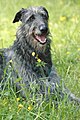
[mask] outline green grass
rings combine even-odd
[[[34,6],[40,5],[44,6],[48,9],[50,16],[49,24],[52,37],[52,42],[51,46],[52,50],[52,58],[58,72],[64,82],[69,89],[79,97],[80,97],[80,0],[29,0],[31,1],[25,0],[0,0],[0,48],[7,47],[9,47],[14,42],[15,38],[16,30],[20,23],[13,24],[12,21],[14,19],[15,13],[23,7],[25,8],[31,6],[36,5]],[[40,106],[37,102],[36,98],[32,98],[32,99],[28,96],[26,100],[25,100],[19,96],[20,100],[18,101],[15,93],[12,88],[8,85],[8,89],[3,91],[0,91],[2,94],[2,96],[0,96],[0,120],[79,120],[80,118],[80,106],[74,105],[74,104],[69,102],[69,101],[65,104],[66,98],[67,100],[66,95],[64,100],[60,102],[59,107],[58,105],[58,110],[54,108],[54,105],[51,98],[48,102],[44,101],[40,102]],[[34,100],[34,104],[33,106],[33,102]]]

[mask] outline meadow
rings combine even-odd
[[[17,11],[18,11],[22,8],[26,8],[30,6],[45,6],[47,9],[49,13],[49,25],[51,33],[52,38],[51,36],[52,41],[51,45],[52,59],[57,71],[61,78],[62,79],[62,83],[64,82],[65,84],[70,90],[72,92],[78,97],[80,97],[80,0],[29,0],[0,0],[0,48],[8,47],[13,44],[13,43],[16,38],[16,30],[20,23],[17,23],[13,24],[12,22]],[[17,97],[14,91],[11,87],[12,86],[8,86],[7,90],[0,91],[0,120],[80,120],[80,105],[74,104],[74,103],[67,100],[67,96],[65,96],[64,100],[60,101],[59,106],[58,104],[58,109],[55,109],[54,105],[51,98],[49,101],[44,101],[44,100],[38,104],[35,97],[31,98],[28,95],[26,100],[20,96]],[[10,77],[9,75],[8,80]]]

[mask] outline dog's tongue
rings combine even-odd
[[[46,36],[44,35],[37,35],[35,36],[38,41],[43,44],[46,42]]]

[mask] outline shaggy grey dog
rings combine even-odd
[[[12,46],[8,49],[2,49],[0,52],[0,79],[1,83],[4,83],[9,75],[10,73],[10,82],[12,85],[16,85],[17,91],[18,91],[22,94],[21,95],[25,97],[26,95],[26,91],[30,89],[31,93],[35,93],[48,95],[49,91],[51,95],[52,94],[56,94],[58,91],[58,93],[61,97],[62,98],[64,96],[62,91],[61,89],[57,90],[57,88],[60,88],[60,80],[55,70],[54,65],[52,65],[50,46],[51,41],[49,37],[50,34],[48,26],[48,21],[49,17],[48,12],[45,8],[40,6],[41,7],[31,7],[27,9],[22,8],[19,12],[17,12],[13,21],[13,23],[20,21],[22,22],[21,26],[18,29],[16,35],[16,40]],[[72,100],[80,101],[80,99],[77,98],[72,94],[68,92],[69,96]],[[4,71],[6,71],[6,74],[4,74]]]

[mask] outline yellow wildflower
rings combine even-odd
[[[32,52],[32,56],[35,56],[35,52]]]
[[[28,107],[29,112],[31,109],[32,111],[32,106],[30,104]]]
[[[66,20],[66,17],[65,16],[61,16],[60,19],[61,23],[62,22]]]
[[[71,20],[73,22],[78,23],[78,19],[77,16],[73,16]]]
[[[21,105],[20,103],[18,106],[18,109],[22,109],[23,107],[22,103]]]
[[[71,53],[69,51],[65,53],[68,55]]]
[[[78,51],[80,51],[80,48],[78,48]]]
[[[37,61],[38,62],[40,63],[41,61],[42,60],[38,58]]]
[[[17,103],[19,100],[20,102],[20,98],[16,98]]]

